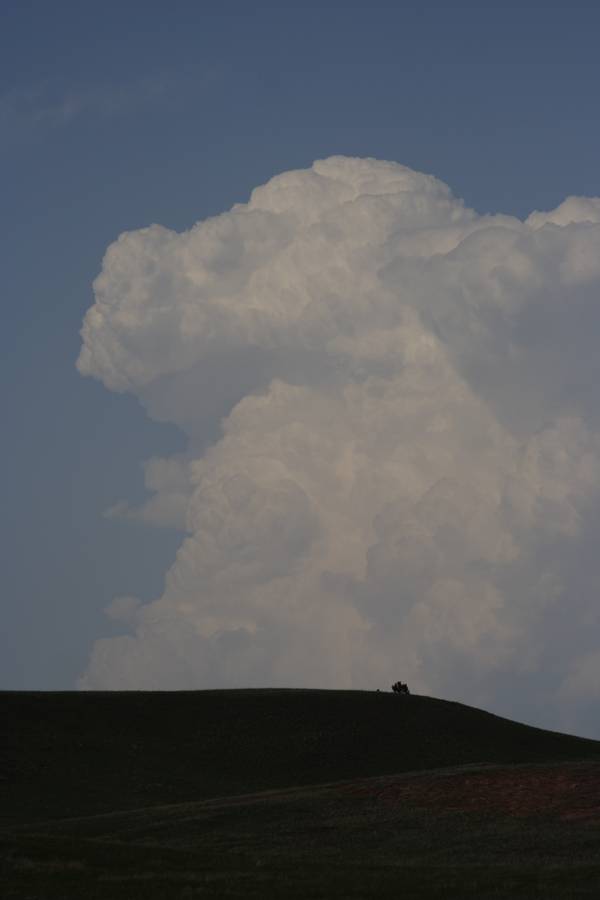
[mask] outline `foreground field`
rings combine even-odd
[[[600,897],[600,744],[533,729],[463,706],[425,698],[344,692],[256,692],[141,695],[7,695],[22,731],[9,751],[11,786],[3,845],[4,897],[37,900],[226,897],[354,898],[383,897]],[[169,710],[173,728],[165,728],[159,716]]]

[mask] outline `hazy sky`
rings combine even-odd
[[[596,491],[598,291],[596,206],[577,200],[550,219],[519,224],[535,210],[554,210],[567,197],[599,196],[598,13],[596,5],[427,4],[23,3],[4,5],[0,30],[0,157],[2,162],[3,394],[2,466],[6,483],[2,553],[4,619],[1,676],[5,688],[71,688],[81,676],[91,686],[299,683],[372,688],[403,677],[422,689],[544,724],[600,736],[594,717],[600,681]],[[91,323],[85,379],[76,370],[82,318],[95,301],[92,286],[109,246],[125,231],[136,232],[108,255],[97,293],[114,305],[105,330]],[[137,232],[153,223],[178,232],[247,201],[254,188],[297,168],[309,171],[274,182],[245,207],[180,239],[168,231]],[[396,161],[399,169],[340,160],[311,165],[338,155]],[[118,636],[140,627],[133,647]],[[164,585],[186,530],[190,537]],[[263,460],[259,468],[240,469],[241,459]],[[328,496],[335,470],[341,489]]]

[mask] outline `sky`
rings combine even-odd
[[[0,680],[2,688],[189,687],[274,684],[375,689],[402,677],[417,691],[462,700],[523,720],[597,737],[600,672],[597,552],[598,332],[597,205],[580,199],[600,196],[598,99],[600,14],[596,4],[542,4],[58,3],[19,2],[4,5],[0,33],[0,138],[3,296],[2,377],[4,497],[2,555],[4,625]]]

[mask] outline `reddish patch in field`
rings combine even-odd
[[[355,795],[375,797],[387,805],[396,806],[403,805],[426,808],[433,807],[440,811],[483,812],[494,812],[510,816],[523,817],[542,815],[564,820],[600,822],[600,763],[558,765],[496,768],[445,774],[422,775],[380,780],[373,783],[353,786],[348,790]]]

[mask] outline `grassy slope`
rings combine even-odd
[[[159,807],[39,825],[37,833],[17,832],[8,845],[10,875],[6,898],[28,897],[37,900],[117,900],[204,897],[362,898],[372,897],[447,898],[518,898],[522,900],[581,897],[596,898],[600,893],[600,828],[588,820],[565,820],[544,810],[541,815],[499,816],[493,806],[468,812],[431,805],[426,794],[466,777],[471,784],[503,774],[528,787],[541,773],[550,778],[561,773],[577,781],[599,764],[558,763],[504,768],[472,767],[422,775],[392,776]],[[390,803],[385,795],[408,787],[410,802]]]
[[[586,770],[585,795],[600,778],[600,743],[537,730],[461,705],[424,697],[358,692],[308,691],[216,691],[212,692],[116,694],[1,694],[3,720],[12,723],[7,755],[9,773],[8,822],[4,859],[8,872],[4,897],[40,900],[207,897],[512,897],[594,897],[600,895],[600,819],[561,818],[552,804],[519,818],[498,807],[498,791],[473,808],[456,808],[456,797],[473,791],[474,782],[515,763],[516,797],[530,794],[540,780],[557,778],[577,791]],[[584,769],[578,759],[596,760]]]
[[[252,791],[477,762],[523,762],[600,756],[600,743],[535,729],[460,704],[418,696],[401,697],[387,693],[339,691],[250,690],[161,693],[1,693],[2,721],[11,723],[7,752],[9,791],[4,808],[9,820],[30,821],[245,793]]]

